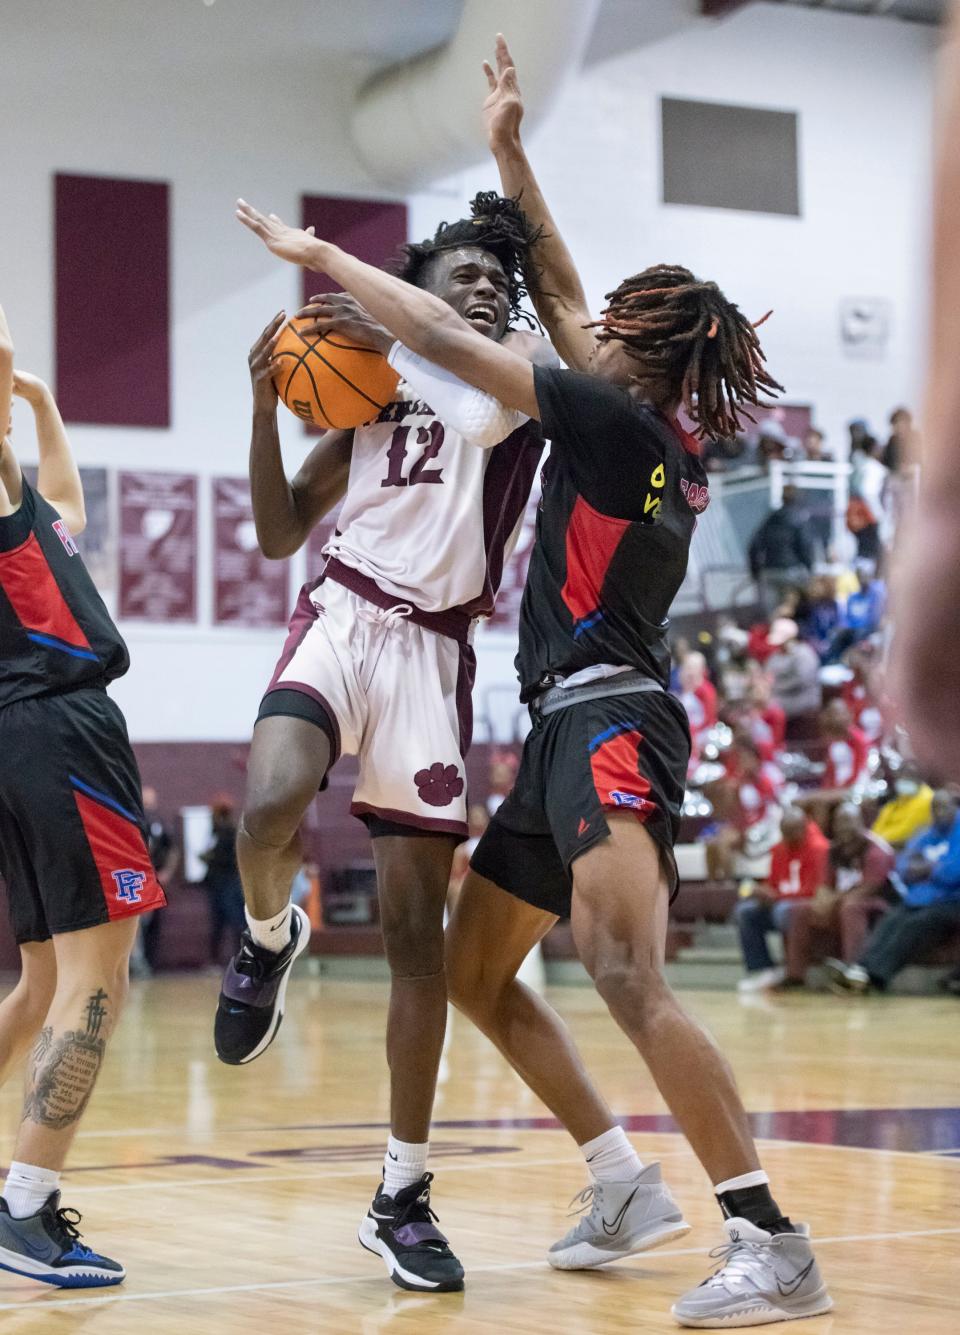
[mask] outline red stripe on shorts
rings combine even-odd
[[[90,649],[90,644],[65,600],[35,534],[31,534],[25,543],[9,552],[0,553],[0,584],[22,626],[28,630],[45,634],[79,648]]]
[[[163,907],[166,903],[165,895],[157,880],[142,833],[137,826],[98,802],[75,790],[74,796],[84,830],[100,879],[109,918],[114,920]]]
[[[602,744],[591,755],[590,760],[595,789],[603,807],[633,811],[641,820],[645,820],[655,809],[655,803],[648,800],[652,784],[639,772],[638,753],[643,736],[636,730],[629,730],[618,734]]]

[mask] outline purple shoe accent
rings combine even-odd
[[[221,991],[223,995],[233,1001],[258,1008],[272,1005],[283,978],[282,971],[263,971],[259,977],[236,970],[234,957],[228,964],[222,982]]]
[[[394,1238],[404,1247],[414,1247],[422,1243],[432,1241],[447,1244],[448,1239],[430,1222],[413,1222],[402,1226],[394,1230]]]

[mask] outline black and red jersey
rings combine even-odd
[[[130,662],[127,649],[80,557],[77,546],[57,511],[23,478],[22,504],[14,514],[0,517],[0,707],[19,700],[69,690],[82,685],[105,684],[126,672]]]
[[[552,448],[543,473],[543,493],[521,612],[518,664],[522,700],[528,700],[550,681],[599,664],[629,666],[668,686],[670,657],[666,637],[669,609],[685,576],[696,517],[709,503],[707,479],[697,442],[652,405],[636,401],[627,391],[591,375],[535,366],[535,383],[542,424]]]

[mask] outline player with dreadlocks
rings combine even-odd
[[[340,754],[358,755],[359,773],[352,809],[372,835],[384,943],[393,981],[386,1037],[391,1083],[391,1127],[382,1182],[359,1234],[364,1247],[381,1255],[394,1281],[403,1288],[445,1292],[463,1288],[463,1270],[431,1214],[427,1143],[447,1010],[442,921],[454,850],[467,835],[464,757],[470,742],[474,620],[491,612],[505,559],[519,527],[544,445],[539,423],[414,355],[345,293],[315,297],[300,313],[321,328],[383,351],[402,377],[396,397],[367,427],[326,433],[291,483],[285,476],[279,446],[271,354],[286,316],[281,312],[266,328],[249,355],[254,397],[250,484],[259,539],[266,556],[283,559],[301,547],[315,523],[344,497],[322,573],[301,591],[286,644],[260,708],[252,742],[238,852],[248,928],[225,973],[215,1025],[216,1052],[231,1065],[252,1061],[272,1042],[281,1021],[291,965],[307,946],[310,922],[290,900],[290,886],[301,859],[297,828]],[[439,228],[431,240],[405,247],[396,265],[401,291],[427,293],[460,327],[518,357],[549,365],[557,360],[541,336],[511,327],[523,319],[524,269],[536,234],[513,201],[482,193],[473,202],[469,218]]]
[[[608,1009],[635,1046],[714,1184],[730,1235],[719,1271],[675,1305],[674,1314],[684,1324],[709,1327],[757,1324],[822,1313],[831,1307],[805,1230],[783,1217],[762,1171],[730,1068],[702,1030],[681,1008],[663,976],[669,899],[678,879],[672,849],[679,824],[690,742],[683,706],[668,693],[667,615],[686,571],[693,529],[709,498],[698,444],[676,421],[684,406],[701,434],[726,433],[777,384],[767,373],[754,327],[713,283],[700,282],[686,270],[663,266],[637,274],[611,293],[600,321],[591,320],[579,276],[551,218],[519,142],[521,103],[510,55],[501,39],[484,114],[505,194],[518,199],[539,233],[531,245],[527,277],[538,315],[569,370],[534,365],[470,328],[440,301],[363,264],[337,247],[238,202],[237,217],[282,259],[330,274],[412,351],[541,423],[552,443],[520,620],[519,675],[532,722],[515,785],[476,848],[448,935],[447,976],[451,1000],[477,1023],[579,1142],[593,1179],[581,1196],[584,1217],[549,1254],[556,1268],[593,1267],[677,1237],[688,1228],[655,1163],[644,1167],[592,1084],[559,1016],[515,978],[527,951],[564,915],[570,916],[579,953]]]

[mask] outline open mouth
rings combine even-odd
[[[489,302],[473,302],[464,310],[464,318],[483,332],[496,325],[498,318],[498,312],[496,306]]]

